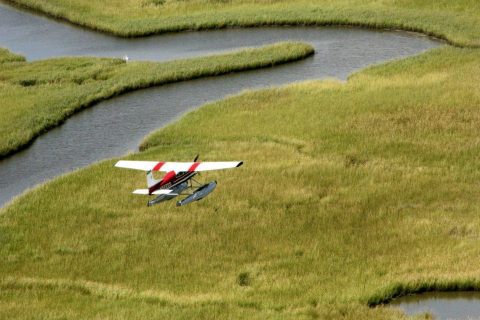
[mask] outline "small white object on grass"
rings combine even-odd
[[[124,59],[125,62],[128,62],[129,58],[126,54],[123,59]]]

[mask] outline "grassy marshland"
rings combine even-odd
[[[378,28],[389,28],[418,31],[447,39],[456,44],[468,46],[480,46],[480,2],[476,0],[363,0],[302,0],[296,1],[278,0],[114,0],[85,1],[81,0],[9,0],[12,2],[91,28],[123,36],[137,36],[170,31],[209,29],[233,26],[288,25],[351,25]]]
[[[210,197],[191,206],[176,208],[173,202],[151,208],[146,208],[146,198],[129,194],[133,189],[145,186],[144,175],[137,171],[121,170],[113,167],[115,160],[106,161],[57,179],[19,198],[0,213],[0,318],[83,318],[87,319],[204,318],[318,318],[373,319],[402,318],[401,314],[386,308],[368,308],[368,304],[384,300],[399,293],[437,288],[479,288],[480,182],[480,50],[442,47],[416,57],[370,68],[352,76],[347,83],[316,81],[257,92],[248,92],[201,108],[186,115],[179,121],[151,135],[143,144],[145,151],[128,157],[132,159],[190,160],[196,153],[209,160],[245,160],[245,166],[231,171],[203,174],[202,180],[218,179],[219,187]]]
[[[203,175],[203,179],[219,179],[220,186],[212,196],[191,206],[176,209],[173,202],[152,208],[145,207],[146,198],[130,195],[130,191],[145,184],[142,173],[112,168],[113,159],[55,180],[21,197],[0,213],[0,318],[83,318],[87,319],[204,318],[320,318],[371,319],[402,318],[401,314],[388,309],[367,307],[402,293],[436,289],[479,288],[480,182],[479,150],[480,146],[480,50],[444,47],[413,58],[367,69],[351,77],[346,84],[329,81],[304,83],[283,88],[246,93],[202,108],[145,139],[143,153],[130,156],[134,159],[190,159],[198,152],[207,160],[243,159],[246,165],[236,170]],[[165,31],[270,24],[342,24],[419,30],[442,37],[460,45],[479,46],[480,2],[473,0],[454,1],[396,0],[285,1],[141,0],[114,1],[14,0],[19,3],[80,24],[121,35],[138,35]]]
[[[314,50],[310,45],[296,42],[285,42],[277,44],[218,55],[159,63],[149,62],[127,62],[120,59],[70,57],[31,62],[26,62],[23,57],[11,53],[4,49],[0,49],[0,159],[27,145],[37,136],[62,122],[74,113],[97,102],[125,92],[157,85],[207,76],[271,66],[301,59],[313,54]]]

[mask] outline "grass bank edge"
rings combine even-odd
[[[0,46],[0,65],[5,63],[18,62],[25,62],[26,60],[24,56],[14,53],[5,48],[1,48]]]
[[[467,27],[459,22],[450,30],[447,22],[436,18],[434,13],[426,11],[417,16],[405,16],[397,12],[396,7],[389,10],[380,10],[367,4],[358,8],[354,2],[351,8],[321,5],[310,5],[298,7],[294,5],[281,5],[277,6],[255,5],[255,9],[249,9],[245,10],[245,6],[219,7],[218,17],[215,12],[204,12],[166,17],[158,17],[158,21],[142,29],[137,26],[141,20],[129,21],[121,21],[121,17],[107,17],[111,22],[103,22],[101,13],[93,12],[91,16],[85,19],[68,11],[68,7],[29,0],[3,0],[10,4],[83,27],[121,37],[139,37],[172,32],[208,30],[236,27],[251,28],[265,26],[332,26],[355,27],[379,30],[400,30],[420,33],[433,37],[444,40],[450,44],[463,47],[480,47],[480,33],[473,37],[460,28]],[[441,14],[449,14],[448,9]]]
[[[166,84],[231,73],[270,67],[304,59],[314,54],[314,49],[311,45],[300,42],[282,42],[255,48],[250,48],[227,53],[202,57],[155,63],[151,62],[131,62],[127,64],[141,67],[148,64],[155,66],[171,64],[171,68],[175,68],[177,63],[190,64],[192,69],[185,73],[178,75],[169,75],[159,76],[152,71],[148,74],[143,75],[130,81],[123,82],[119,81],[120,85],[114,82],[111,87],[100,95],[95,94],[77,102],[73,105],[69,106],[60,117],[47,121],[39,128],[31,133],[28,137],[13,144],[8,144],[0,150],[0,159],[5,158],[29,146],[39,136],[51,129],[61,124],[73,114],[110,98],[133,91]],[[5,63],[11,63],[28,64],[22,56],[7,52],[3,49],[5,57]],[[125,80],[130,74],[134,74],[136,70],[133,70],[117,80]],[[197,67],[196,62],[205,61],[210,65]],[[245,55],[252,56],[250,60],[241,62]],[[231,65],[225,65],[225,59],[231,59]],[[106,58],[91,58],[100,61]],[[62,58],[49,60],[57,61]],[[42,63],[48,62],[48,60],[43,60]],[[19,128],[23,130],[28,128]]]
[[[369,298],[366,303],[371,307],[374,307],[390,303],[393,300],[404,296],[413,295],[431,292],[473,292],[480,291],[480,279],[470,278],[472,279],[447,280],[435,279],[430,279],[413,282],[405,282],[407,283],[400,282],[394,283],[381,290]]]

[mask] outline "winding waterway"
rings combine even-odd
[[[345,80],[349,74],[366,66],[416,54],[443,44],[430,38],[412,33],[344,28],[284,27],[188,32],[133,39],[124,39],[83,29],[20,10],[0,3],[0,46],[24,55],[30,60],[42,59],[69,55],[121,57],[128,55],[130,59],[162,61],[208,54],[245,47],[257,46],[285,40],[301,40],[312,44],[316,51],[315,56],[302,61],[276,67],[178,83],[133,92],[103,102],[72,117],[59,127],[41,136],[28,148],[0,162],[0,206],[27,189],[61,174],[103,159],[122,155],[136,150],[141,139],[150,132],[163,126],[188,111],[205,103],[248,89],[282,85],[309,79],[336,78]]]

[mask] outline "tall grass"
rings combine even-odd
[[[445,39],[462,46],[480,46],[480,3],[475,0],[410,0],[406,1],[388,0],[383,1],[373,0],[305,0],[295,1],[279,0],[269,1],[247,0],[218,1],[206,0],[166,0],[162,1],[140,0],[113,1],[109,0],[88,1],[78,0],[11,0],[9,1],[87,27],[122,36],[141,36],[156,33],[186,30],[214,29],[235,26],[249,27],[268,25],[346,25],[419,31]]]
[[[198,152],[203,160],[245,160],[244,166],[230,171],[202,174],[201,180],[218,180],[219,185],[214,193],[200,202],[178,209],[173,202],[151,207],[146,206],[146,198],[130,194],[136,188],[145,187],[145,177],[141,173],[112,167],[116,160],[109,160],[59,178],[18,198],[0,212],[0,274],[3,282],[28,280],[36,284],[26,288],[21,284],[0,287],[0,314],[6,318],[50,317],[83,318],[211,318],[286,319],[295,318],[394,319],[403,317],[397,310],[367,307],[401,292],[439,288],[477,288],[480,227],[480,167],[478,163],[480,106],[480,50],[442,47],[419,56],[370,68],[354,75],[347,82],[315,81],[243,94],[205,106],[184,116],[181,120],[151,135],[144,143],[144,151],[127,157],[139,160],[189,160]],[[183,305],[145,301],[127,297],[119,299],[86,295],[58,283],[81,284],[92,283],[139,292],[158,291],[173,297],[213,297],[209,302]],[[51,287],[41,286],[46,280],[59,285]]]
[[[277,44],[218,55],[160,63],[146,62],[128,62],[118,59],[92,58],[63,58],[32,62],[25,62],[23,57],[12,54],[5,50],[0,51],[0,158],[7,156],[31,143],[36,137],[51,128],[58,125],[74,113],[95,103],[122,93],[138,89],[197,78],[272,66],[304,58],[314,53],[314,49],[308,44],[292,42],[285,42]]]

